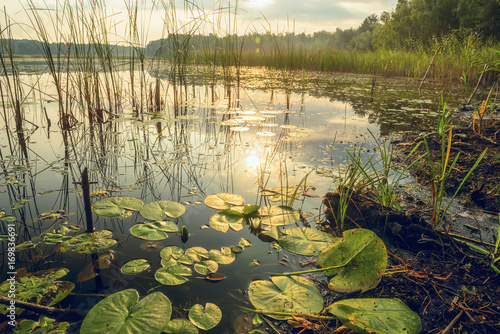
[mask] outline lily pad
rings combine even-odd
[[[190,269],[180,264],[175,264],[170,266],[161,268],[157,270],[154,276],[157,281],[162,284],[167,285],[179,285],[184,283],[188,281],[187,276],[191,276],[192,274]]]
[[[174,319],[168,322],[166,326],[163,330],[163,332],[173,334],[198,334],[198,329],[194,324],[189,321],[185,319],[180,318],[178,319]]]
[[[160,253],[161,258],[166,260],[170,260],[172,259],[176,261],[178,263],[185,264],[189,265],[193,263],[193,258],[188,255],[189,254],[184,254],[184,252],[180,247],[176,246],[168,246],[163,249]]]
[[[329,234],[313,228],[303,227],[298,227],[296,228],[281,230],[281,234],[278,238],[278,243],[285,249],[293,253],[304,255],[316,256],[330,244],[334,238]]]
[[[121,269],[123,273],[128,274],[135,274],[140,273],[146,270],[150,267],[150,265],[146,259],[137,259],[130,261],[123,265]]]
[[[41,315],[37,322],[36,320],[26,319],[21,320],[17,326],[13,330],[12,334],[28,334],[32,333],[41,334],[47,333],[56,334],[66,334],[68,329],[70,325],[68,322],[55,322],[55,320]]]
[[[219,307],[212,303],[206,303],[205,307],[199,304],[194,305],[189,311],[188,316],[192,323],[199,328],[204,330],[208,330],[214,327],[219,323],[222,318],[222,313]]]
[[[117,241],[111,238],[112,232],[108,230],[99,231],[77,235],[68,240],[67,240],[62,243],[60,248],[61,252],[65,252],[70,250],[79,253],[83,253],[88,254],[97,253],[111,247],[117,243]]]
[[[224,193],[218,193],[220,194],[215,194],[207,196],[204,201],[206,205],[214,209],[222,210],[226,210],[231,208],[232,206],[241,205],[244,203],[244,199],[239,195]]]
[[[218,263],[212,260],[205,260],[194,264],[194,270],[198,273],[202,275],[206,275],[210,272],[216,272],[218,269]]]
[[[230,228],[236,231],[240,231],[247,223],[247,219],[240,213],[236,211],[232,210],[225,210],[213,215],[209,220],[209,225],[213,228],[217,230],[222,232],[226,232]]]
[[[154,202],[144,205],[140,211],[140,213],[144,218],[155,221],[159,221],[164,220],[165,216],[172,218],[177,218],[181,216],[185,211],[185,207],[181,204],[177,202],[163,200]]]
[[[105,198],[94,203],[92,210],[97,214],[101,216],[108,217],[112,217],[125,216],[125,213],[127,210],[132,211],[139,211],[143,206],[143,202],[140,200],[135,198],[124,196],[119,196],[117,197],[111,197]]]
[[[16,300],[23,301],[45,306],[52,306],[65,298],[75,287],[74,283],[65,281],[58,281],[58,279],[66,275],[70,270],[63,268],[58,269],[50,269],[27,274],[21,277],[16,277],[15,281],[16,295]],[[7,297],[10,294],[11,282],[7,280],[0,284],[0,295]],[[8,306],[0,305],[0,313],[6,314]],[[20,308],[16,308],[16,314],[20,314],[23,310]]]
[[[272,276],[271,282],[262,280],[253,281],[250,285],[248,291],[249,299],[256,309],[266,311],[296,313],[308,315],[314,314],[320,312],[323,308],[323,297],[316,287],[311,281],[299,276]],[[284,315],[269,314],[270,317],[281,320],[289,319],[292,316]]]
[[[358,333],[365,333],[369,331],[375,333],[398,333],[419,334],[422,328],[421,321],[418,315],[398,299],[389,299],[366,298],[362,299],[348,299],[339,301],[331,305],[325,309],[339,319],[348,328]]]
[[[329,276],[334,276],[329,283],[329,289],[339,292],[351,292],[359,290],[364,292],[377,286],[381,279],[387,265],[387,250],[382,240],[372,231],[365,229],[354,229],[343,232],[343,238],[334,238],[331,244],[319,254],[317,262],[322,267],[339,267],[324,272]]]
[[[259,214],[262,218],[261,219],[261,223],[266,225],[277,226],[283,226],[295,223],[301,218],[298,212],[292,208],[287,206],[272,206],[270,207],[264,207],[259,209]]]
[[[228,264],[232,263],[235,259],[235,255],[231,250],[229,247],[222,247],[220,251],[216,250],[211,250],[209,254],[210,259],[218,263],[219,264]]]
[[[240,238],[239,241],[239,245],[243,246],[244,247],[249,247],[251,246],[251,242],[248,240],[244,238]]]
[[[147,240],[162,240],[168,238],[167,232],[178,232],[178,226],[174,223],[170,221],[155,221],[153,222],[148,222],[140,223],[135,225],[130,228],[130,233],[135,237]]]
[[[186,255],[191,258],[194,262],[198,262],[202,260],[202,258],[209,258],[209,252],[205,248],[199,247],[190,247],[192,248],[188,248],[185,252],[185,256]]]
[[[138,292],[133,289],[127,289],[111,295],[102,300],[91,309],[83,321],[81,328],[80,333],[85,334],[100,334],[104,333],[111,334],[136,334],[139,328],[142,333],[160,334],[170,319],[172,310],[170,301],[165,295],[159,292],[153,293],[138,301],[139,297]]]

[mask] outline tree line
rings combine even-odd
[[[383,12],[378,16],[374,14],[369,16],[356,28],[342,29],[338,28],[334,31],[321,31],[310,34],[290,32],[284,33],[274,33],[270,32],[260,33],[254,32],[239,36],[233,35],[220,36],[216,33],[207,35],[197,34],[190,35],[180,34],[172,34],[165,38],[149,42],[145,49],[129,46],[113,46],[108,49],[113,55],[126,56],[138,51],[148,56],[177,52],[181,49],[188,50],[207,50],[232,48],[241,51],[265,52],[267,50],[292,50],[316,51],[326,49],[344,49],[356,51],[373,51],[377,49],[425,49],[450,36],[461,38],[473,38],[483,43],[491,41],[498,42],[500,38],[500,0],[399,0],[395,8],[389,12]],[[2,44],[11,46],[14,53],[28,55],[42,55],[42,42],[30,40],[10,40]],[[80,52],[85,48],[81,45],[69,45],[54,43],[50,45],[53,54],[64,53],[79,48]],[[86,50],[91,54],[95,53],[96,47],[89,46]]]

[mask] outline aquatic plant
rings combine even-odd
[[[406,174],[406,172],[419,160],[424,157],[422,155],[408,164],[406,164],[415,151],[419,148],[421,142],[417,143],[398,166],[394,166],[394,158],[399,155],[402,150],[394,151],[394,147],[391,143],[393,139],[393,134],[389,140],[383,139],[380,142],[371,131],[369,131],[376,145],[376,153],[380,155],[379,160],[374,160],[375,155],[369,156],[367,162],[363,163],[361,155],[361,148],[352,152],[346,149],[349,159],[349,164],[356,168],[364,177],[363,181],[367,183],[370,190],[372,190],[380,204],[386,207],[400,209],[397,200],[398,189],[400,181]],[[382,167],[377,167],[379,165]]]
[[[364,180],[364,169],[357,166],[356,163],[349,163],[344,171],[338,166],[338,186],[336,192],[338,203],[333,203],[329,202],[325,203],[332,212],[332,216],[335,222],[336,228],[339,230],[343,230],[346,222],[348,208],[353,205],[351,198],[365,186]]]
[[[450,155],[452,144],[452,136],[453,126],[450,126],[448,134],[448,138],[446,138],[446,134],[441,134],[441,150],[440,161],[436,162],[433,160],[431,150],[426,137],[423,138],[427,154],[428,162],[430,167],[432,179],[431,198],[431,203],[433,211],[432,216],[432,225],[434,229],[439,229],[442,225],[444,217],[451,204],[458,194],[465,182],[476,168],[487,153],[487,148],[482,152],[474,164],[460,183],[455,192],[448,201],[446,205],[444,201],[445,197],[445,192],[447,181],[460,155],[459,151],[449,166]]]

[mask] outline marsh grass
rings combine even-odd
[[[420,160],[423,156],[419,157],[412,162],[407,164],[413,154],[419,147],[421,143],[417,143],[400,164],[395,165],[394,158],[400,154],[401,150],[395,151],[394,145],[391,144],[393,136],[388,140],[384,139],[378,140],[373,133],[369,131],[376,145],[377,153],[368,157],[367,163],[363,163],[361,155],[361,150],[351,152],[346,150],[349,157],[350,164],[359,170],[363,177],[363,180],[373,192],[381,205],[391,208],[395,208],[401,210],[397,202],[397,196],[401,179],[405,176],[407,172],[416,162]],[[376,155],[380,157],[377,160]]]
[[[17,60],[15,59],[12,45],[11,22],[5,13],[5,28],[0,27],[0,71],[2,74],[0,77],[0,95],[4,121],[7,131],[7,137],[10,150],[13,153],[14,146],[11,140],[11,135],[12,131],[9,126],[10,120],[10,109],[14,110],[15,133],[17,133],[18,142],[24,159],[28,160],[28,152],[24,133],[23,122],[24,119],[22,109],[22,105],[25,99],[23,85],[20,79]]]
[[[343,231],[348,218],[348,212],[349,208],[356,209],[351,207],[356,204],[351,200],[353,196],[361,191],[366,185],[363,181],[363,174],[360,168],[354,164],[349,163],[345,169],[343,169],[338,165],[338,173],[337,182],[338,186],[336,192],[338,196],[338,202],[335,206],[333,203],[325,203],[331,211],[337,230]],[[336,211],[334,208],[336,205]]]
[[[424,143],[426,150],[426,154],[430,168],[433,181],[432,182],[431,194],[432,216],[432,225],[434,229],[440,229],[442,225],[445,216],[451,204],[454,200],[467,179],[477,167],[486,154],[487,148],[483,151],[461,182],[452,196],[445,203],[445,191],[447,182],[457,162],[460,155],[459,151],[451,163],[450,162],[453,126],[449,127],[448,136],[445,132],[440,135],[441,150],[440,161],[435,162],[432,157],[432,153],[427,138],[423,138]]]

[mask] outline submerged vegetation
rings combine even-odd
[[[239,7],[219,3],[210,10],[186,0],[180,12],[173,1],[126,1],[126,21],[119,23],[102,1],[57,1],[58,9],[40,8],[32,0],[26,2],[24,29],[35,34],[32,41],[13,38],[14,23],[6,12],[0,25],[0,103],[3,124],[0,147],[1,190],[0,233],[4,257],[2,272],[16,273],[0,285],[0,312],[17,321],[17,328],[5,321],[0,329],[21,333],[47,332],[116,333],[195,333],[199,331],[250,333],[356,332],[416,333],[446,328],[434,319],[455,323],[466,310],[483,319],[464,326],[481,331],[494,330],[500,320],[499,303],[486,298],[498,291],[500,231],[496,220],[500,206],[498,134],[499,23],[496,17],[498,2],[440,1],[430,8],[430,2],[400,0],[394,12],[369,17],[356,29],[301,34],[273,31],[267,19],[264,34],[238,23]],[[495,213],[495,224],[480,227],[495,233],[463,236],[452,232],[455,202],[467,198]],[[160,12],[163,38],[151,42],[149,20]],[[414,92],[398,88],[386,76],[402,76]],[[364,73],[369,75],[353,82],[332,72]],[[414,130],[400,147],[395,129]],[[444,103],[445,96],[461,107],[464,118]],[[445,84],[460,85],[458,97],[446,92]],[[410,172],[427,188],[408,182]],[[491,169],[475,177],[487,160]],[[403,290],[415,281],[415,290]],[[470,149],[466,139],[478,145]],[[454,308],[462,310],[455,320]]]

